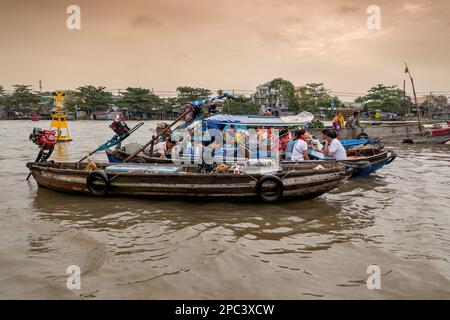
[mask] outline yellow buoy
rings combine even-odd
[[[67,123],[67,115],[65,112],[64,107],[65,93],[62,91],[55,91],[52,95],[54,100],[55,108],[52,112],[51,124],[50,125],[50,130],[55,130],[57,133],[58,141],[65,142],[72,140],[70,136],[69,129]]]

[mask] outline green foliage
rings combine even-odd
[[[163,105],[163,101],[156,95],[151,92],[150,90],[142,88],[134,88],[128,87],[125,92],[122,93],[116,104],[119,108],[128,110],[144,112],[153,109],[157,108]]]
[[[270,82],[269,89],[269,103],[276,103],[277,100],[286,105],[290,109],[298,109],[299,105],[298,101],[295,96],[294,85],[290,81],[280,78],[276,78]]]
[[[356,103],[363,103],[364,101],[363,96],[362,98],[361,96],[357,98],[353,101]]]
[[[6,102],[7,97],[5,89],[0,84],[0,106],[4,106]]]
[[[75,98],[73,104],[68,104],[72,107],[75,106],[79,109],[85,111],[89,114],[94,111],[99,110],[107,110],[113,102],[112,93],[105,91],[106,88],[101,86],[97,87],[90,85],[86,85],[88,86],[79,87],[75,93]]]
[[[40,101],[38,106],[37,109],[41,112],[45,111],[46,112],[50,112],[50,111],[54,106],[54,101],[51,92],[44,92],[39,94],[40,96]],[[66,105],[65,103],[65,107],[67,108]]]
[[[310,123],[309,128],[316,128],[316,129],[320,128],[324,128],[324,123],[321,121],[317,119],[315,119]]]
[[[175,111],[179,105],[178,102],[178,98],[170,97],[166,97],[168,98],[161,99],[162,105],[162,107],[166,112],[171,113]]]
[[[364,104],[364,111],[373,110],[379,110],[387,112],[401,113],[404,112],[404,108],[410,101],[403,98],[404,92],[394,85],[390,86],[386,86],[382,84],[378,84],[378,85],[369,89],[368,94],[361,98]]]
[[[300,105],[302,110],[306,110],[315,113],[319,112],[321,107],[326,109],[330,108],[330,100],[332,99],[329,93],[329,90],[325,88],[323,83],[307,83],[302,93],[302,97]],[[336,102],[336,107],[342,104],[338,98],[335,97],[333,98]]]
[[[76,99],[72,100],[66,100],[64,104],[65,109],[70,112],[74,112],[76,111],[78,107],[77,106],[78,104]]]
[[[196,88],[184,86],[177,88],[178,102],[179,104],[183,105],[187,102],[192,101],[207,99],[213,93],[209,90],[204,88]]]
[[[25,85],[13,85],[14,90],[11,96],[5,98],[4,102],[8,110],[12,110],[24,112],[29,112],[39,106],[40,98],[38,94],[30,89],[31,86]]]
[[[222,111],[223,113],[232,114],[255,115],[259,114],[259,106],[254,102],[248,99],[244,98],[237,98],[235,99],[227,99],[224,103],[224,105]]]

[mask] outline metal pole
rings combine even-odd
[[[405,64],[406,68],[406,72],[407,72],[410,78],[413,90],[414,98],[417,114],[419,125],[419,131],[422,132],[423,130],[421,119],[420,110],[417,101],[417,97],[415,88],[414,81],[412,77],[408,67],[406,63]]]
[[[404,80],[403,83],[403,87],[404,99],[405,104],[406,102],[406,80]],[[410,104],[408,104],[407,109],[407,113],[410,114],[411,112]]]
[[[428,118],[432,118],[432,114],[434,109],[434,104],[433,99],[432,92],[430,92],[430,108],[428,114]]]
[[[156,136],[152,136],[152,139],[149,141],[143,146],[142,146],[136,150],[125,159],[124,162],[128,162],[150,145],[153,145],[156,140],[156,139],[165,134],[177,123],[187,116],[189,113],[193,111],[191,107],[190,109],[185,112],[172,123]]]

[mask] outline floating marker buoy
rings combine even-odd
[[[54,130],[57,132],[58,142],[67,142],[72,140],[70,136],[69,129],[67,123],[67,115],[65,112],[64,107],[65,93],[62,91],[54,91],[52,94],[54,100],[55,108],[52,112],[51,124],[50,125],[50,130]]]

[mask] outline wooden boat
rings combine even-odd
[[[417,143],[444,144],[450,141],[450,127],[445,127],[447,128],[440,128],[428,130],[424,131],[424,132],[409,136],[409,137],[402,142],[406,143]]]
[[[345,165],[349,166],[356,165],[360,169],[354,171],[351,175],[352,177],[361,176],[367,176],[376,171],[389,164],[394,161],[397,155],[393,150],[383,150],[369,146],[360,146],[362,147],[357,147],[347,150],[347,160],[339,161]],[[325,156],[321,153],[316,151],[309,151],[308,153],[312,159],[331,160],[332,158]],[[367,161],[371,165],[367,166]]]
[[[382,139],[378,138],[374,138],[370,139],[368,138],[364,138],[366,139],[354,139],[340,140],[341,144],[343,145],[345,149],[349,149],[355,147],[363,146],[367,145],[371,145],[381,149],[384,148],[384,144],[382,143]]]
[[[360,147],[349,149],[347,152],[347,161],[343,163],[350,163],[360,161],[362,160],[370,162],[371,167],[366,169],[367,170],[362,170],[352,176],[367,176],[372,173],[378,170],[394,161],[397,155],[393,150],[382,150],[368,146],[366,147]]]
[[[274,170],[270,167],[254,167],[242,168],[241,174],[227,173],[198,173],[198,165],[184,165],[180,166],[164,164],[121,164],[99,163],[94,171],[85,170],[87,163],[29,162],[27,166],[40,187],[57,191],[98,196],[116,196],[139,197],[151,199],[161,198],[199,200],[238,200],[271,202],[288,199],[294,200],[313,198],[329,191],[340,185],[347,177],[344,165],[334,162],[320,162],[312,161],[299,164],[282,164],[279,170]]]

